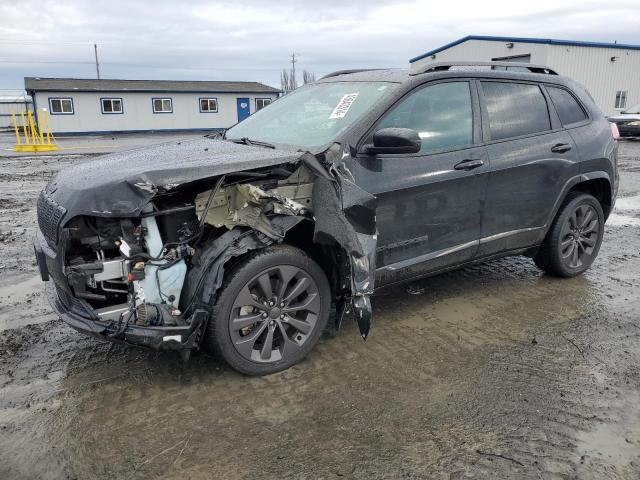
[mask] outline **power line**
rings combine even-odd
[[[0,39],[0,44],[4,44],[27,45],[52,45],[75,46],[86,46],[91,45],[91,42],[65,42],[42,40],[43,41],[35,40],[22,40]]]
[[[4,60],[0,60],[0,63],[13,64],[93,64],[96,62],[90,61],[30,61]]]

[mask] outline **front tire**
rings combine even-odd
[[[211,318],[204,339],[205,344],[214,355],[221,358],[237,371],[249,375],[265,375],[284,370],[301,361],[315,346],[326,326],[331,308],[331,292],[326,276],[318,264],[302,250],[286,245],[276,245],[251,253],[225,274],[225,279],[213,306]]]
[[[540,249],[534,258],[536,265],[547,273],[558,277],[571,277],[581,274],[589,268],[597,256],[603,239],[605,218],[602,207],[597,199],[591,195],[583,193],[575,192],[568,197],[558,213]]]

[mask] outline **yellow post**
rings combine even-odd
[[[20,130],[17,121],[17,115],[13,113],[14,128],[17,142],[13,147],[14,151],[23,151],[36,152],[58,150],[59,148],[49,130],[48,119],[46,109],[42,111],[27,111],[26,116],[24,111],[20,112],[22,123],[22,128],[25,139],[24,143],[21,140]],[[46,144],[45,141],[45,130],[46,132]],[[36,127],[35,119],[38,123]]]
[[[38,142],[37,137],[38,139],[38,135],[37,130],[35,126],[34,118],[32,113],[29,109],[28,114],[28,118],[31,138],[33,139],[33,143],[35,146]]]
[[[12,117],[14,128],[16,139],[16,146],[18,146],[22,145],[21,139],[17,122],[16,112],[12,112]]]
[[[39,110],[36,112],[37,118],[37,128],[39,131],[39,139],[40,145],[44,143],[43,131],[42,126],[42,117]]]
[[[48,114],[45,109],[44,111],[43,109],[44,117],[44,124],[47,136],[47,145],[51,145],[52,134],[51,133],[48,122]]]
[[[30,144],[28,132],[27,127],[27,123],[25,120],[24,110],[21,113],[22,127],[25,138],[25,144],[28,145]]]

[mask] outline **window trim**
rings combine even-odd
[[[500,78],[483,77],[476,79],[482,112],[482,120],[483,144],[488,145],[533,137],[561,131],[563,129],[554,107],[550,109],[551,100],[541,82],[521,80],[504,79]],[[482,86],[482,82],[510,83],[519,84],[533,85],[538,87],[546,103],[550,124],[550,129],[544,131],[531,133],[510,137],[493,140],[491,138],[489,114],[487,108],[486,100]]]
[[[628,94],[628,90],[616,90],[616,92],[614,102],[614,109],[619,110],[624,110],[628,107],[626,107]],[[618,100],[618,96],[619,92],[621,94],[620,97],[624,97],[624,103],[622,106],[618,106],[617,102]]]
[[[122,97],[100,97],[100,103],[101,113],[106,115],[119,114],[124,114],[124,103]],[[117,112],[113,111],[109,112],[104,111],[104,106],[103,102],[104,100],[108,100],[112,101],[115,100],[119,100],[120,102],[120,106],[121,110]]]
[[[198,100],[199,109],[200,113],[219,113],[219,102],[217,97],[199,97]],[[202,107],[202,100],[207,100],[207,101],[211,100],[215,100],[216,104],[216,109],[214,110],[203,110]]]
[[[51,115],[74,115],[75,111],[74,102],[72,97],[48,97],[49,113]],[[55,100],[69,100],[71,104],[71,112],[53,112],[52,105],[52,101]]]
[[[151,102],[152,100],[152,110],[154,114],[172,114],[173,112],[173,98],[171,97],[152,97]],[[168,111],[156,111],[155,106],[155,101],[158,100],[169,100],[170,102],[170,108],[172,108]]]
[[[387,108],[378,117],[367,130],[357,143],[358,156],[362,154],[361,150],[363,145],[371,141],[373,135],[382,119],[392,110],[402,102],[409,96],[424,88],[438,84],[455,82],[468,84],[471,98],[472,116],[472,142],[470,145],[458,146],[448,149],[435,150],[424,153],[419,152],[415,153],[401,154],[376,154],[376,158],[398,158],[425,157],[459,151],[477,147],[482,145],[481,112],[478,91],[473,77],[458,77],[433,80],[418,84],[406,92],[398,98]]]
[[[269,97],[256,97],[254,100],[255,110],[256,112],[259,111],[258,106],[258,100],[269,100],[269,102],[267,105],[263,105],[262,109],[273,102],[273,99]]]
[[[548,83],[542,84],[542,85],[548,97],[548,101],[553,105],[554,112],[555,112],[562,128],[566,129],[570,129],[583,126],[591,123],[592,119],[588,109],[584,105],[580,99],[568,88],[563,85],[554,84]],[[586,117],[585,120],[564,125],[557,110],[552,98],[547,88],[555,88],[563,90],[570,94],[578,104],[582,110]]]

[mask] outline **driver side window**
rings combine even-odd
[[[422,141],[420,153],[423,154],[471,145],[473,141],[473,124],[472,103],[469,82],[447,82],[428,86],[412,93],[392,109],[381,121],[377,129],[396,127],[397,128],[407,128],[417,131]]]

